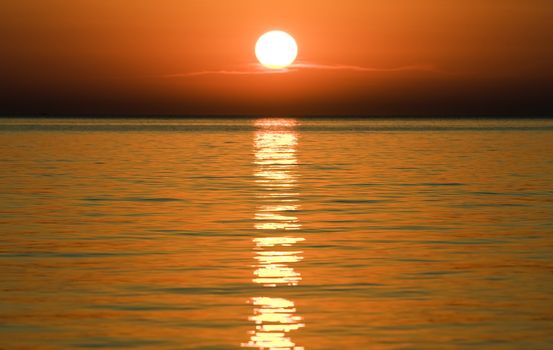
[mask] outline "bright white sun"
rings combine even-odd
[[[298,50],[297,44],[294,38],[288,33],[281,31],[271,31],[262,35],[258,40],[255,47],[255,53],[257,58],[262,65],[270,69],[284,69],[293,63],[297,56]]]

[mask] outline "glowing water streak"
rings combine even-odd
[[[301,273],[297,272],[293,265],[303,259],[301,250],[290,248],[306,239],[302,237],[292,236],[288,232],[301,230],[301,224],[295,213],[299,208],[300,193],[295,190],[297,186],[297,169],[298,163],[296,155],[297,136],[293,129],[296,124],[296,120],[276,119],[263,119],[255,122],[259,130],[255,135],[255,181],[259,189],[258,197],[260,204],[254,216],[254,227],[265,236],[253,238],[255,258],[253,283],[266,287],[297,286],[302,280]],[[249,302],[254,305],[253,315],[248,318],[256,324],[249,341],[240,345],[244,347],[278,350],[303,350],[303,347],[296,345],[288,334],[305,326],[302,317],[296,314],[296,309],[293,301],[284,298],[264,297],[252,297]]]

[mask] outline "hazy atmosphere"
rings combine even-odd
[[[0,24],[0,350],[140,349],[144,350],[552,350],[553,343],[553,1],[491,0],[354,1],[90,0],[3,0]]]
[[[0,114],[120,114],[124,115],[167,114],[192,115],[282,114],[291,115],[550,115],[553,111],[553,48],[550,35],[553,31],[553,3],[547,0],[391,1],[262,1],[129,0],[109,1],[87,0],[6,0],[0,12],[0,34],[2,45]],[[260,34],[273,29],[284,29],[293,34],[299,45],[298,61],[285,72],[260,72],[252,47]]]

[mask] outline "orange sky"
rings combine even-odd
[[[0,34],[2,42],[0,113],[5,114],[61,113],[94,114],[260,114],[312,115],[333,114],[347,115],[494,114],[552,114],[553,89],[553,2],[546,0],[465,0],[311,1],[127,0],[6,0],[0,13]],[[258,70],[253,48],[258,35],[273,29],[282,29],[292,34],[299,43],[298,62],[316,68],[299,68],[285,74],[211,74],[188,76],[189,73],[222,71],[249,72]],[[360,67],[356,71],[343,66]]]

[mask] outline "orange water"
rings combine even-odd
[[[8,119],[0,121],[0,349],[138,348],[143,349],[445,349],[551,349],[553,343],[553,120],[299,120],[283,118],[263,118],[252,120],[58,120]]]

